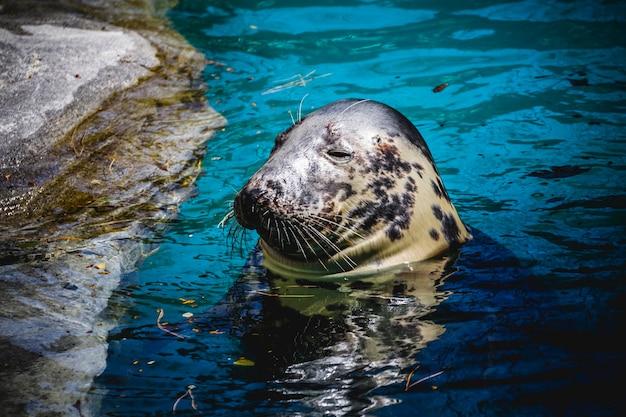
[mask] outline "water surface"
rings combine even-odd
[[[169,14],[176,28],[210,59],[205,74],[210,104],[230,121],[208,145],[198,196],[183,205],[181,216],[168,234],[160,237],[161,248],[122,283],[110,310],[122,323],[111,336],[108,366],[92,393],[103,401],[102,416],[166,415],[191,384],[196,412],[188,395],[175,404],[179,415],[431,415],[435,416],[542,415],[614,415],[625,410],[623,399],[612,394],[625,372],[625,345],[619,335],[624,330],[626,199],[623,174],[626,167],[626,8],[622,2],[572,1],[460,2],[422,1],[264,2],[187,0]],[[308,366],[293,365],[288,376],[261,365],[248,367],[234,364],[242,356],[254,354],[244,337],[231,334],[225,321],[212,330],[201,325],[203,314],[221,299],[236,280],[257,237],[252,232],[233,247],[219,224],[236,192],[267,157],[275,136],[300,116],[335,100],[350,97],[378,100],[395,107],[413,121],[428,143],[450,194],[464,221],[474,229],[477,239],[463,249],[453,275],[430,285],[431,299],[419,320],[435,330],[411,352],[398,349],[374,364],[355,363],[348,373],[330,373],[330,356],[312,359]],[[278,342],[269,335],[258,350],[306,348],[297,340],[322,337],[326,328],[341,333],[338,325],[319,319],[316,329],[285,331]],[[165,321],[185,323],[184,312],[201,319],[181,328],[187,338],[181,340],[156,328],[158,310],[163,309]],[[313,370],[329,375],[315,384],[302,373]],[[443,372],[407,390],[406,378],[415,369],[411,382]],[[372,304],[372,317],[388,319]]]

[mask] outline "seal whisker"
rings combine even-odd
[[[290,227],[289,230],[292,234],[294,241],[303,257],[307,262],[309,261],[305,250],[296,235],[296,231],[298,231],[298,229],[294,229],[293,227]],[[313,249],[312,249],[309,244],[309,248],[313,253]],[[308,246],[308,241],[307,243],[305,239],[305,244],[306,242]]]
[[[311,244],[310,241],[313,241],[316,245],[322,249],[328,258],[331,256],[327,253],[325,247],[321,246],[315,237],[311,235],[309,231],[310,227],[305,225],[299,224],[302,227],[295,229],[309,249],[311,253],[323,268],[327,271],[329,271],[328,267],[324,261],[317,253],[315,249]],[[304,255],[304,247],[300,246],[301,247]],[[306,237],[304,231],[308,235],[309,239]],[[309,260],[305,255],[305,259]]]
[[[305,257],[305,255],[296,236],[295,237],[293,233],[293,229],[292,225],[290,221],[284,219],[280,219],[283,227],[286,241],[282,243],[283,251],[287,246],[291,246],[292,240],[293,237],[293,243],[296,244],[301,252]],[[290,236],[291,233],[291,238]]]
[[[237,222],[231,222],[227,234],[227,238],[231,243],[231,250],[235,250],[237,247],[242,253],[243,251],[246,231],[246,229]],[[234,216],[230,216],[227,214],[221,222],[219,227],[224,228],[226,223]]]
[[[342,223],[337,222],[331,219],[325,218],[321,216],[316,215],[312,215],[311,217],[319,226],[325,227],[324,222],[331,226],[333,226],[344,231],[352,233],[355,236],[360,239],[364,239],[367,237],[360,233],[350,225],[345,225]],[[327,229],[336,236],[342,239],[344,238],[342,234],[337,230],[331,229]],[[341,219],[347,222],[353,222],[353,224],[356,224],[356,220],[346,217],[342,216]],[[347,240],[350,242],[355,242],[355,240]]]
[[[320,236],[324,238],[329,244],[333,244],[338,253],[340,249],[326,234],[340,238],[342,237],[340,233],[332,227],[349,229],[339,223],[316,214],[306,212],[306,216],[301,216],[291,219],[292,223],[296,223],[301,227],[305,227],[316,232]]]
[[[286,245],[288,241],[286,242],[284,238],[281,238],[281,230],[285,225],[284,221],[274,216],[268,216],[268,225],[267,230],[271,233],[273,230],[276,234],[276,241],[280,242],[282,251],[286,250]],[[270,225],[272,220],[274,221],[275,227],[271,229]]]
[[[363,103],[365,102],[372,101],[369,99],[362,99],[355,102],[348,106],[340,112],[341,113],[337,116],[335,120],[339,120],[342,115],[347,111],[353,107]]]
[[[357,240],[338,232],[340,231],[328,227],[323,225],[321,221],[316,222],[311,223],[321,227],[321,229],[317,229],[311,226],[308,226],[313,230],[334,250],[335,254],[341,253],[343,247],[347,247],[352,246],[359,240]],[[330,224],[331,226],[335,226],[337,224],[331,221]],[[351,230],[350,228],[343,226],[342,227],[347,230]],[[361,241],[365,237],[357,236]],[[332,236],[335,239],[331,239]]]
[[[333,227],[328,231],[331,232],[340,239],[349,243],[353,243],[357,242],[357,239],[364,240],[371,234],[370,230],[364,229],[359,230],[356,226],[358,226],[361,220],[347,215],[335,216],[340,218],[340,222],[330,218],[317,215],[311,215],[311,218],[315,220],[322,227],[326,228],[328,225]],[[345,236],[341,231],[350,233],[350,236]],[[327,222],[327,225],[322,224]]]
[[[233,209],[230,209],[224,216],[218,223],[218,228],[224,228],[226,223],[230,221],[234,216],[235,218],[235,214]]]
[[[322,249],[325,255],[329,258],[334,258],[335,255],[341,253],[341,248],[339,247],[320,231],[310,226],[305,225],[304,229],[309,232],[307,233],[316,244],[316,245]],[[344,256],[346,257],[342,257],[348,264],[352,269],[357,265],[350,257]],[[323,242],[327,243],[330,248],[334,250],[335,254],[332,254],[328,251],[326,246],[321,244],[315,236],[316,234]],[[343,270],[345,270],[341,264],[336,260],[333,262]]]
[[[300,122],[302,119],[302,109],[303,103],[305,99],[309,94],[308,93],[304,95],[300,101],[297,117],[298,122]]]
[[[309,237],[323,252],[329,259],[333,257],[324,245],[320,244],[320,243],[314,235],[314,234],[318,234],[322,238],[329,242],[329,240],[320,232],[316,229],[306,225],[302,229]],[[328,270],[327,266],[323,259],[316,255],[316,258],[325,269]],[[335,260],[334,263],[340,268],[345,271],[344,267]],[[337,249],[339,248],[334,248],[331,241],[331,248]],[[307,240],[304,236],[302,237]],[[312,252],[315,254],[315,251]]]
[[[270,230],[274,230],[276,234],[276,239],[280,244],[283,251],[287,250],[291,243],[291,240],[287,232],[291,229],[289,221],[285,221],[285,219],[272,216],[272,218],[275,224],[275,229],[267,229]]]

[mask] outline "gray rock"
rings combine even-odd
[[[148,77],[159,64],[155,49],[147,40],[136,33],[117,30],[97,31],[55,26],[45,24],[40,26],[22,25],[23,34],[16,34],[0,28],[0,46],[2,50],[3,69],[0,78],[0,129],[3,151],[0,155],[0,168],[5,177],[5,186],[0,189],[0,198],[13,198],[14,204],[3,207],[5,214],[10,215],[15,211],[19,211],[20,195],[29,194],[33,184],[45,182],[59,173],[62,165],[46,157],[58,145],[54,139],[69,136],[78,118],[95,113],[106,98],[117,92],[135,85],[141,77]],[[80,142],[73,145],[80,148]]]
[[[7,416],[97,416],[98,401],[86,395],[93,380],[105,367],[108,332],[115,323],[112,314],[105,314],[110,296],[125,273],[132,271],[155,247],[147,243],[155,232],[162,232],[177,214],[180,203],[195,193],[194,182],[201,171],[198,163],[213,132],[226,121],[207,105],[201,75],[206,59],[173,31],[153,2],[70,0],[60,3],[0,0],[0,352],[0,410]]]

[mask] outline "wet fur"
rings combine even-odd
[[[393,108],[374,101],[351,99],[332,103],[310,114],[277,136],[268,160],[249,180],[235,197],[233,214],[240,226],[258,231],[266,267],[279,275],[324,278],[376,273],[402,265],[408,265],[445,254],[471,238],[452,203],[440,177],[429,149],[421,135],[411,122]]]

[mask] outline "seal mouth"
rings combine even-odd
[[[314,213],[309,209],[293,206],[293,202],[289,207],[289,213],[283,213],[274,206],[270,193],[260,188],[245,188],[236,195],[234,203],[234,215],[238,223],[245,228],[256,231],[265,243],[285,256],[306,261],[316,260],[314,261],[326,260],[337,254],[347,245],[343,236],[336,230],[341,220],[340,216],[330,216]]]
[[[289,257],[307,260],[329,258],[341,250],[327,233],[331,230],[321,228],[317,225],[312,224],[311,220],[307,218],[285,216],[269,211],[265,211],[260,222],[255,229],[265,243],[284,255]]]

